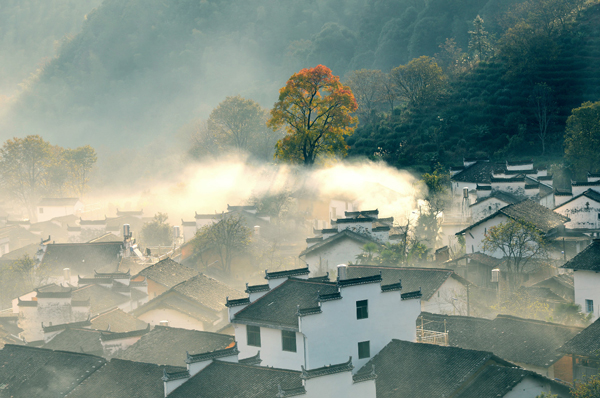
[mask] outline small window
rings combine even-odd
[[[594,309],[594,307],[593,300],[585,300],[585,302],[586,312],[591,313],[593,313]]]
[[[284,351],[295,352],[297,351],[296,346],[296,333],[292,331],[284,331],[286,330],[282,331],[282,350]]]
[[[362,342],[358,342],[358,357],[359,359],[368,358],[370,357],[370,341],[366,341]]]
[[[257,326],[247,325],[246,330],[247,328],[247,344],[251,346],[254,346],[261,347],[260,327]]]
[[[368,318],[368,300],[362,300],[356,302],[356,311],[357,319],[364,319]]]
[[[39,210],[39,214],[43,214],[43,208],[40,207]]]
[[[476,252],[474,251],[474,247],[472,244],[472,253]]]

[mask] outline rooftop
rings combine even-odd
[[[115,308],[124,303],[130,300],[128,297],[96,284],[91,284],[77,289],[72,292],[72,300],[81,301],[90,300],[90,311],[93,315],[105,312],[108,310]]]
[[[42,198],[39,203],[38,206],[74,206],[80,200],[77,198]]]
[[[481,160],[465,168],[450,178],[452,181],[476,183],[490,184],[492,173],[505,170],[505,165],[486,161],[481,161]]]
[[[96,242],[94,243],[70,243],[48,244],[42,260],[43,265],[50,267],[56,273],[62,274],[62,268],[70,268],[73,274],[88,275],[92,276],[95,270],[117,269],[120,259],[120,254],[123,249],[123,242]]]
[[[580,332],[564,344],[559,350],[563,353],[589,357],[600,357],[600,318]]]
[[[200,331],[176,328],[160,326],[155,326],[153,330],[143,336],[136,342],[118,355],[118,358],[163,365],[180,366],[185,366],[186,352],[193,355],[203,353],[224,349],[234,344],[234,337],[227,335]]]
[[[168,288],[170,288],[195,276],[198,275],[198,271],[180,264],[169,258],[167,258],[140,271],[138,275],[143,276]]]
[[[363,244],[371,242],[379,244],[372,237],[354,232],[350,230],[346,229],[340,232],[336,233],[324,240],[309,247],[301,252],[299,256],[304,256],[310,253],[316,252],[329,246],[333,244],[339,240],[344,238],[353,240]]]
[[[143,329],[147,328],[147,323],[125,312],[118,308],[114,308],[98,315],[91,319],[91,328],[104,331],[109,330],[112,332],[126,332]]]
[[[216,312],[224,310],[227,297],[232,298],[241,298],[245,296],[243,292],[236,290],[225,284],[217,280],[202,274],[198,275],[179,284],[173,287],[172,290],[186,297],[191,299]]]
[[[591,244],[586,247],[586,248],[564,264],[562,268],[572,269],[576,271],[580,270],[589,271],[593,271],[597,272],[600,271],[600,240],[594,239]]]
[[[55,336],[48,342],[41,346],[47,349],[84,353],[101,356],[103,353],[103,348],[100,339],[100,331],[81,328],[67,328],[67,329]]]

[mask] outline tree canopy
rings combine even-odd
[[[281,161],[302,164],[309,166],[314,164],[320,157],[329,156],[345,156],[347,148],[344,137],[353,133],[357,119],[351,115],[359,107],[349,87],[341,84],[338,77],[333,75],[330,69],[322,65],[316,67],[302,70],[291,76],[286,85],[279,91],[279,99],[272,110],[268,125],[275,130],[285,125],[286,131],[286,136],[278,142],[275,157]]]
[[[597,148],[600,148],[600,101],[596,102],[585,102],[578,108],[572,110],[572,113],[567,120],[565,139],[565,157],[573,166],[576,172],[579,176],[584,177],[586,172],[594,172],[600,170],[600,153]]]
[[[392,70],[391,75],[400,98],[405,100],[409,106],[416,107],[421,107],[430,105],[442,95],[446,89],[447,78],[432,57],[422,56],[411,61],[406,65],[400,65]]]
[[[173,237],[171,225],[167,223],[168,215],[160,212],[154,216],[152,221],[144,224],[141,231],[142,242],[148,246],[167,246],[172,245]]]

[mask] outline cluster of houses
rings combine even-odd
[[[241,285],[209,275],[185,262],[185,244],[203,227],[219,221],[227,214],[238,213],[257,234],[269,233],[270,219],[252,206],[228,206],[227,213],[196,214],[194,221],[181,221],[183,247],[157,259],[144,256],[135,245],[130,229],[144,221],[142,212],[121,212],[113,219],[86,220],[77,214],[77,203],[60,213],[46,204],[39,213],[52,217],[42,222],[56,223],[63,217],[72,217],[61,228],[69,228],[68,242],[60,243],[40,238],[31,250],[38,270],[45,272],[45,284],[15,297],[0,316],[0,396],[133,397],[354,397],[358,398],[419,397],[538,397],[542,392],[568,398],[570,387],[600,372],[600,240],[595,240],[598,217],[600,177],[590,176],[586,186],[574,183],[569,197],[553,188],[552,176],[528,162],[493,163],[485,160],[465,160],[464,168],[452,170],[452,207],[441,223],[449,244],[436,252],[435,262],[394,266],[356,263],[368,243],[380,247],[406,241],[406,232],[395,227],[393,217],[380,217],[379,210],[359,210],[351,200],[332,201],[313,207],[310,213],[312,234],[299,254],[299,267],[261,271],[260,279]],[[549,257],[531,262],[523,288],[553,302],[578,304],[592,324],[573,326],[500,314],[487,318],[470,316],[477,304],[473,298],[476,292],[498,290],[509,271],[501,252],[484,252],[482,243],[488,229],[510,220],[524,221],[538,230],[550,246]],[[458,253],[449,248],[464,237],[464,252]],[[86,230],[95,230],[95,237],[86,240]]]

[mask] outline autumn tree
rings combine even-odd
[[[376,109],[378,103],[382,97],[382,89],[381,85],[385,75],[379,70],[372,70],[362,69],[360,70],[351,72],[346,79],[346,83],[350,88],[355,97],[358,104],[358,113],[362,120],[370,121]]]
[[[275,130],[285,125],[286,133],[285,137],[277,142],[275,156],[278,160],[311,166],[321,157],[338,155],[343,157],[346,153],[347,147],[344,137],[352,134],[358,119],[350,115],[357,110],[358,106],[350,88],[340,83],[339,77],[332,75],[331,70],[322,65],[316,67],[303,70],[291,76],[286,85],[279,91],[279,99],[275,104],[267,125]]]
[[[576,173],[583,178],[587,172],[595,172],[600,170],[600,142],[600,101],[598,102],[584,102],[581,107],[572,110],[571,116],[567,119],[565,139],[565,157],[573,166]]]
[[[447,78],[432,57],[422,56],[411,61],[406,65],[402,65],[395,68],[391,71],[391,78],[393,79],[399,98],[407,102],[409,106],[417,108],[429,105],[441,97],[446,90]]]
[[[205,226],[199,230],[193,240],[194,256],[206,267],[212,264],[207,261],[215,257],[218,259],[219,266],[224,273],[229,274],[231,271],[231,264],[234,258],[245,251],[250,246],[252,230],[247,226],[244,217],[238,214],[224,214],[222,218],[219,222]]]
[[[34,209],[41,194],[47,186],[48,182],[49,170],[53,162],[51,145],[39,136],[31,135],[24,138],[15,138],[7,140],[0,149],[0,178],[3,187],[7,193],[28,209],[30,219],[34,219],[35,214]]]
[[[97,160],[97,156],[95,151],[91,146],[87,145],[72,150],[70,149],[65,151],[64,156],[69,173],[70,184],[74,192],[81,198],[87,189],[90,178],[90,173]]]
[[[142,242],[148,246],[167,246],[172,245],[173,237],[171,225],[167,223],[168,215],[160,212],[154,216],[153,220],[144,224],[141,231]]]
[[[577,381],[571,389],[570,393],[572,398],[600,398],[600,375],[594,375],[588,377],[581,381]]]
[[[548,135],[548,129],[555,107],[552,94],[552,89],[545,83],[539,83],[534,86],[533,91],[529,99],[532,109],[538,125],[537,134],[536,134],[539,139],[542,146],[542,155],[545,155],[547,137]]]
[[[487,59],[490,54],[492,50],[492,46],[490,41],[489,34],[485,29],[484,25],[484,21],[478,14],[473,22],[473,26],[472,30],[468,32],[470,36],[469,43],[469,50],[473,53],[476,60],[483,60]]]
[[[485,252],[492,253],[501,253],[509,273],[509,283],[512,290],[520,284],[520,278],[526,265],[534,258],[541,258],[545,253],[546,243],[542,234],[533,224],[524,221],[511,219],[510,220],[489,228],[483,240],[483,248]]]

